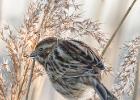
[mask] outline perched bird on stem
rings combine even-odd
[[[66,98],[75,100],[79,98],[85,90],[87,86],[89,86],[95,89],[95,90],[98,94],[101,100],[117,100],[117,98],[107,90],[107,89],[100,81],[101,74],[101,70],[104,70],[104,65],[101,60],[101,59],[89,46],[84,43],[80,41],[74,40],[68,40],[58,39],[54,37],[48,37],[37,44],[35,51],[32,52],[30,56],[35,58],[45,69],[47,73],[54,88],[61,94]]]

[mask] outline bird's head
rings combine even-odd
[[[35,48],[35,49],[30,55],[30,57],[35,58],[40,64],[44,65],[46,59],[52,50],[57,41],[57,39],[53,37],[49,37],[39,42]]]

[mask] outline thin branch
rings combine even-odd
[[[29,82],[27,88],[26,99],[24,100],[28,100],[29,93],[32,80],[33,72],[35,64],[35,59],[33,59],[33,61],[30,74],[29,78]]]
[[[108,42],[106,46],[102,52],[101,56],[103,56],[110,45],[112,41],[116,35],[123,23],[130,12],[134,5],[137,0],[134,0],[132,3],[123,17],[120,23],[116,29]]]
[[[137,67],[135,75],[135,83],[134,88],[133,99],[131,100],[137,100],[138,93],[139,81],[139,73],[140,59],[140,46],[138,50],[137,63]]]

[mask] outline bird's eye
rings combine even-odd
[[[43,51],[43,48],[39,48],[39,51]]]

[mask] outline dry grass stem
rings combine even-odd
[[[103,50],[101,55],[103,56],[111,43],[114,38],[122,25],[125,20],[133,7],[137,0],[133,0],[132,4],[130,6],[125,14],[117,27],[113,33],[113,34],[109,40],[107,44]]]
[[[27,89],[26,98],[25,100],[28,100],[30,88],[32,80],[33,74],[35,63],[35,59],[33,59],[33,62],[31,68],[31,72],[30,73],[28,85]]]

